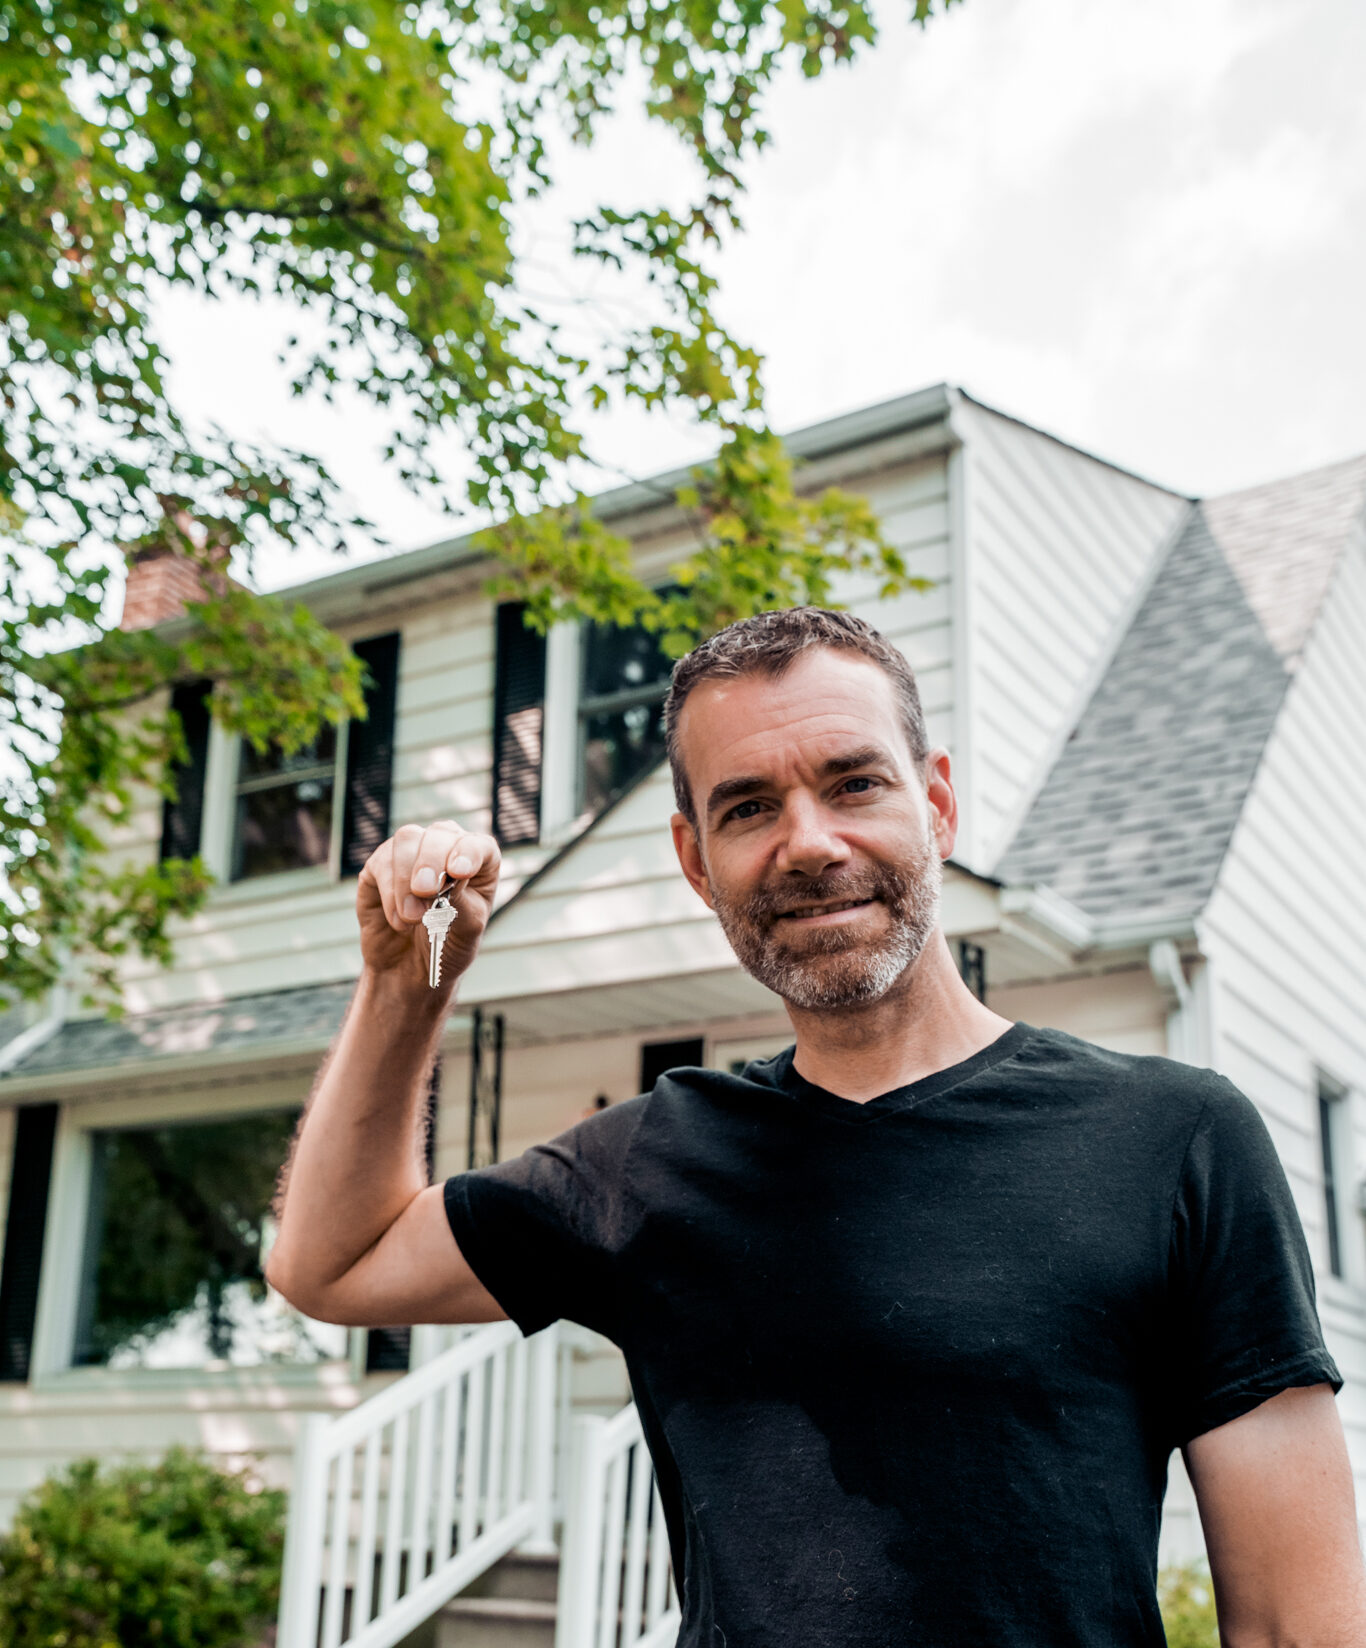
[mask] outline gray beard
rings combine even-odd
[[[873,1002],[884,997],[918,959],[938,923],[942,883],[942,862],[929,829],[917,852],[901,866],[877,864],[835,875],[793,878],[738,898],[711,888],[717,918],[743,969],[795,1008],[826,1012]],[[843,926],[816,929],[789,939],[774,937],[774,923],[781,910],[806,902],[872,898],[881,902],[891,918],[888,931],[869,941]]]

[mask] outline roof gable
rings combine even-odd
[[[1175,544],[996,873],[1007,882],[1046,884],[1094,917],[1188,915],[1204,905],[1289,682],[1287,670],[1198,506]]]
[[[1190,917],[1205,907],[1269,736],[1344,547],[1366,511],[1366,455],[1290,478],[1206,501],[1196,506],[996,872],[1003,881],[1047,885],[1095,918]]]
[[[1366,459],[1366,454],[1304,474],[1207,500],[1204,505],[1207,522],[1274,648],[1292,669],[1299,658],[1351,528],[1366,508]]]

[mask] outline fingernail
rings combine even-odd
[[[420,919],[423,913],[423,907],[420,900],[411,895],[405,895],[402,910],[402,914],[406,920],[413,921]]]
[[[449,873],[455,877],[464,877],[470,875],[473,869],[473,864],[467,857],[459,856],[449,864]]]
[[[415,891],[421,893],[429,893],[434,891],[437,885],[437,877],[435,871],[427,866],[417,870],[413,877],[412,884]]]

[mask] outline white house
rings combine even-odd
[[[432,1611],[439,1586],[400,1606],[429,1569],[431,1527],[450,1533],[455,1397],[414,1407],[408,1481],[375,1463],[357,1416],[329,1457],[307,1415],[361,1412],[373,1399],[393,1429],[405,1371],[441,1347],[402,1330],[366,1335],[302,1321],[255,1280],[275,1169],[360,959],[352,914],[355,874],[368,852],[397,823],[454,815],[505,844],[506,882],[480,957],[450,1021],[434,1096],[433,1174],[509,1155],[641,1090],[670,1063],[726,1065],[777,1049],[791,1038],[776,1000],[739,970],[717,926],[676,871],[666,823],[672,808],[658,712],[668,669],[648,635],[563,625],[542,642],[482,592],[491,568],[462,540],[371,563],[291,592],[352,641],[372,675],[369,719],[284,766],[251,757],[198,713],[194,689],[179,689],[194,754],[173,809],[152,796],[118,851],[139,859],[200,848],[222,879],[203,911],[178,931],[169,970],[130,962],[121,1022],[58,1008],[0,1047],[0,1195],[9,1194],[0,1280],[0,1511],[68,1458],[161,1447],[177,1438],[235,1457],[254,1451],[288,1481],[301,1429],[314,1438],[294,1480],[332,1543],[294,1586],[298,1617],[334,1582],[322,1636],[379,1645]],[[1315,1261],[1321,1318],[1346,1384],[1339,1398],[1366,1520],[1366,457],[1233,495],[1195,501],[1057,440],[943,385],[801,431],[791,441],[812,486],[864,491],[930,591],[883,601],[855,578],[839,593],[895,640],[917,671],[932,739],[950,747],[965,827],[945,876],[945,928],[972,984],[996,1011],[1127,1051],[1165,1053],[1226,1072],[1258,1104],[1288,1170]],[[533,1365],[499,1338],[487,1386],[508,1413],[559,1377],[560,1442],[570,1400],[583,1413],[611,1414],[630,1401],[615,1348],[580,1331]],[[689,544],[687,521],[665,501],[672,477],[607,494],[600,510],[634,542],[646,575],[663,576]],[[591,1449],[542,1468],[533,1523],[509,1522],[503,1549],[575,1537],[579,1472]],[[1202,1547],[1180,1455],[1174,1456],[1162,1560]],[[668,1625],[659,1550],[627,1544],[627,1601],[642,1609],[648,1555],[656,1635]],[[419,1563],[380,1498],[435,1494]],[[446,1642],[493,1626],[497,1599],[447,1615]],[[493,1545],[446,1572],[445,1595],[489,1562]],[[605,1476],[607,1516],[628,1517],[624,1477]],[[473,1550],[483,1524],[470,1509],[456,1549]]]

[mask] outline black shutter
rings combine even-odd
[[[16,1114],[9,1200],[6,1223],[3,1267],[0,1271],[0,1381],[27,1381],[29,1373],[43,1249],[54,1139],[58,1108],[56,1103],[21,1107]]]
[[[504,846],[533,843],[539,839],[539,827],[546,646],[545,637],[526,627],[524,622],[525,602],[506,602],[496,608],[492,798],[492,832]]]
[[[342,874],[358,874],[371,854],[389,835],[391,803],[397,676],[400,637],[397,631],[355,643],[353,650],[366,666],[370,678],[365,689],[367,719],[352,721],[348,729],[346,787],[341,863]]]
[[[159,859],[191,859],[199,853],[210,726],[208,702],[211,684],[205,680],[177,685],[171,693],[171,707],[180,718],[188,752],[187,761],[172,768],[178,790],[176,799],[164,801]]]

